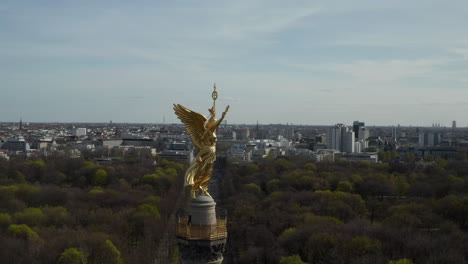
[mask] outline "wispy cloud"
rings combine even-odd
[[[458,49],[453,49],[452,52],[456,54],[461,55],[464,59],[468,59],[468,48],[456,48]]]
[[[422,42],[414,40],[395,38],[388,38],[383,34],[381,35],[361,35],[349,37],[345,39],[338,40],[329,44],[339,46],[353,46],[374,47],[412,47],[416,46]]]
[[[465,33],[468,26],[466,18],[467,1],[455,1],[449,5],[435,1],[428,4],[422,0],[379,2],[372,0],[359,0],[348,2],[333,0],[322,2],[303,0],[285,2],[281,0],[193,1],[117,1],[111,5],[101,1],[74,2],[45,0],[40,2],[3,1],[0,5],[0,79],[5,82],[6,92],[11,101],[0,105],[0,112],[10,113],[23,97],[28,97],[31,116],[38,115],[34,109],[41,109],[41,95],[65,108],[71,98],[83,98],[84,119],[92,116],[99,120],[108,120],[109,113],[121,113],[121,103],[107,95],[131,101],[121,115],[123,119],[152,120],[154,112],[163,113],[170,119],[171,103],[178,102],[204,109],[214,81],[220,84],[220,100],[232,105],[229,118],[241,122],[255,122],[258,118],[270,122],[332,123],[339,120],[357,118],[384,122],[395,120],[396,115],[405,116],[413,108],[422,109],[421,105],[408,103],[422,97],[428,102],[454,102],[456,108],[445,106],[413,113],[413,120],[423,119],[427,115],[434,116],[442,113],[450,118],[463,117],[465,108],[454,99],[467,97],[468,53]],[[386,100],[392,101],[392,113],[372,110],[379,107],[383,93]],[[52,113],[43,110],[42,114],[65,120],[68,116],[56,111]],[[300,99],[311,98],[311,103],[300,104]],[[131,98],[135,95],[145,94],[145,99]],[[101,100],[86,100],[91,95]],[[320,114],[310,116],[310,109]],[[102,107],[109,112],[97,111]],[[371,99],[375,105],[366,104]],[[404,111],[397,106],[403,104]]]
[[[406,78],[422,76],[434,71],[436,67],[446,62],[445,58],[440,60],[400,60],[378,61],[372,61],[368,60],[360,61],[354,63],[334,64],[324,66],[324,68],[334,72],[348,74],[359,80],[372,82],[373,81],[379,81],[381,82],[398,80]]]
[[[325,93],[330,93],[334,92],[334,89],[321,89],[318,91]]]
[[[278,8],[263,10],[250,10],[241,20],[236,16],[230,23],[220,26],[219,30],[220,36],[228,39],[243,40],[247,39],[250,37],[258,38],[258,34],[265,35],[277,33],[282,31],[292,26],[301,19],[319,12],[319,8],[284,8],[278,7]]]

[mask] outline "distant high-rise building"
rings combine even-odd
[[[288,125],[286,127],[281,129],[280,134],[280,135],[289,140],[294,140],[295,136],[295,133],[294,128],[293,128]]]
[[[356,146],[355,151],[357,153],[359,153],[363,151],[367,148],[368,148],[368,140],[370,133],[368,128],[364,127],[360,127],[359,131],[359,135],[357,139],[356,145],[360,145],[358,146]]]
[[[361,153],[362,151],[361,146],[363,145],[359,142],[355,142],[354,151],[356,153]]]
[[[452,130],[455,130],[456,128],[456,122],[454,119],[452,122]]]
[[[420,132],[419,134],[419,138],[418,142],[420,147],[432,147],[440,145],[441,141],[441,134],[437,132]]]
[[[346,125],[342,124],[336,124],[335,126],[328,129],[327,140],[327,145],[329,149],[334,149],[339,151],[353,153],[355,145],[355,138],[354,131],[350,131]]]
[[[418,138],[418,143],[419,147],[424,147],[425,145],[426,140],[425,138],[425,134],[424,132],[420,132]]]
[[[397,126],[399,127],[392,127],[392,139],[395,141],[397,141],[399,137],[399,135],[400,125]]]
[[[369,129],[365,127],[361,127],[359,131],[359,133],[358,140],[361,141],[361,140],[363,141],[367,141],[370,134]]]
[[[359,136],[359,132],[360,128],[365,126],[365,123],[364,122],[354,121],[353,124],[353,131],[355,135],[355,137],[357,140]]]
[[[341,150],[341,144],[342,130],[346,128],[347,127],[343,124],[337,124],[333,127],[331,127],[328,129],[327,138],[327,147],[330,149]]]
[[[257,119],[256,129],[255,138],[256,139],[260,139],[259,132],[259,123]]]
[[[87,129],[85,128],[73,128],[72,131],[72,135],[75,136],[79,137],[82,136],[86,136],[87,132]]]
[[[20,130],[24,129],[23,128],[22,123],[22,118],[20,118],[19,129]]]
[[[342,152],[353,153],[355,152],[355,140],[354,131],[346,131],[342,134],[344,134],[342,138],[342,148],[341,150]]]

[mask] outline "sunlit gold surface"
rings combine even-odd
[[[227,238],[227,234],[226,219],[217,219],[217,224],[208,226],[202,225],[189,225],[188,218],[184,217],[179,218],[176,228],[176,236],[181,237],[188,239],[195,240],[213,240]]]
[[[192,142],[199,151],[199,153],[186,172],[185,177],[185,186],[190,186],[192,191],[192,197],[196,197],[200,189],[204,195],[210,196],[208,192],[208,184],[212,175],[214,162],[216,159],[216,130],[217,128],[224,118],[229,109],[228,105],[222,115],[221,119],[217,120],[216,115],[215,103],[217,98],[216,85],[212,94],[213,101],[213,105],[209,110],[210,115],[208,120],[204,115],[190,110],[179,104],[174,104],[174,110],[179,119],[184,123],[189,134],[191,136]]]

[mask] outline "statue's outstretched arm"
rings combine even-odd
[[[225,116],[228,111],[230,106],[228,105],[225,110],[222,114],[221,118],[216,122],[214,128],[217,129],[217,128],[221,122],[222,122],[225,117]]]

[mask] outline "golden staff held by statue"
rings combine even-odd
[[[213,170],[214,161],[216,160],[216,144],[217,140],[216,133],[217,128],[224,118],[229,109],[229,104],[219,120],[216,119],[216,114],[215,103],[218,96],[215,83],[214,87],[214,91],[212,92],[213,104],[212,108],[208,109],[210,115],[208,120],[203,114],[192,111],[179,104],[174,104],[174,110],[179,119],[184,123],[193,143],[199,151],[199,153],[186,172],[185,177],[185,186],[191,186],[192,196],[194,199],[201,190],[203,195],[210,196],[208,192],[208,186]]]

